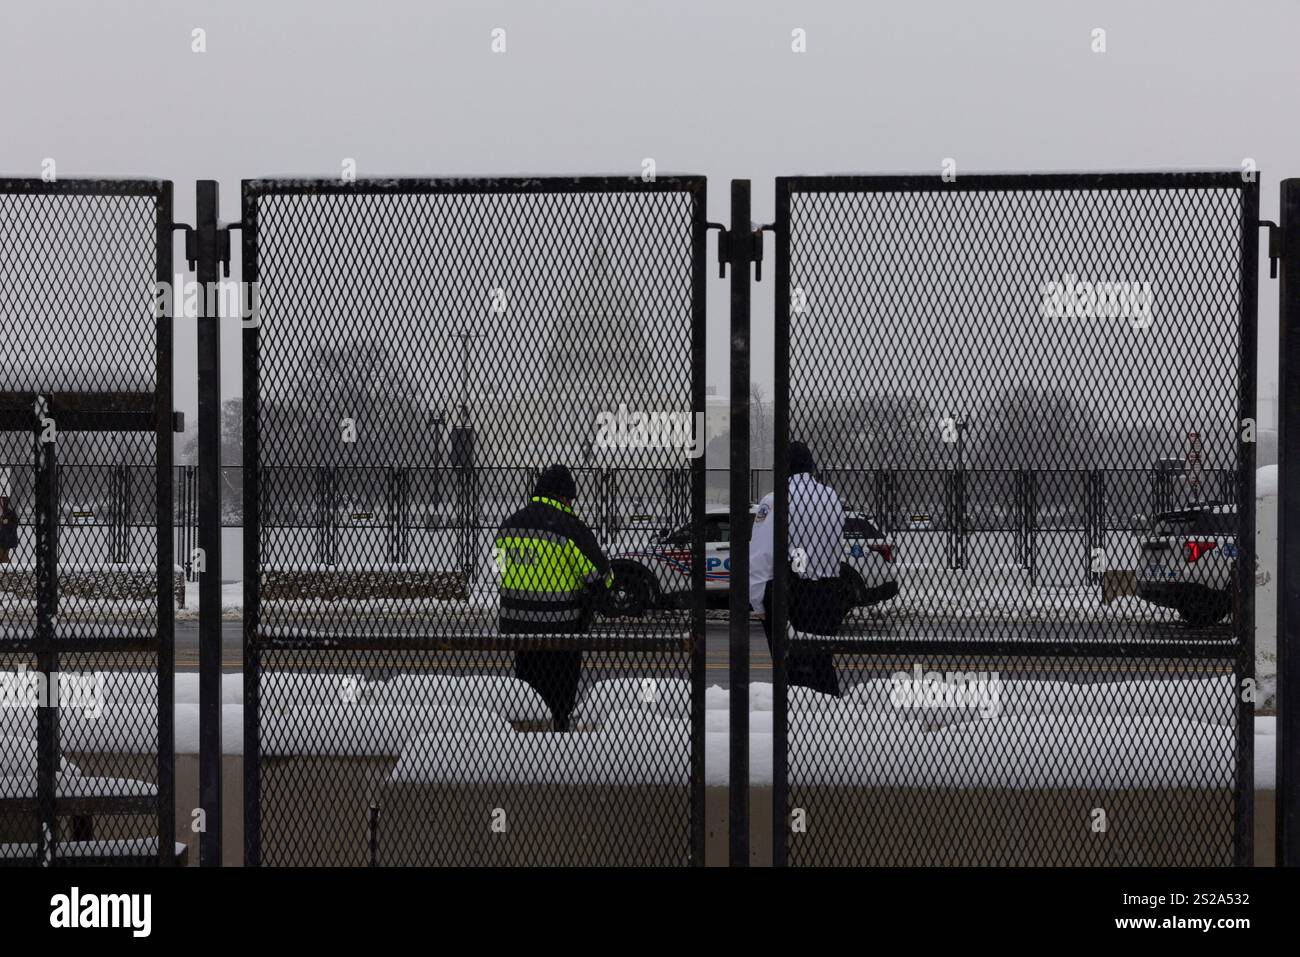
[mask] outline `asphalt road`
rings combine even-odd
[[[727,684],[729,658],[727,622],[711,620],[707,629],[707,665],[709,684]],[[194,671],[198,669],[199,656],[198,627],[196,622],[177,622],[176,627],[175,659],[177,671]],[[242,670],[243,625],[238,622],[222,622],[222,648],[223,670],[237,672]],[[751,672],[755,680],[771,680],[771,661],[761,627],[755,622],[750,628]]]
[[[1029,641],[1072,637],[1078,640],[1113,638],[1113,625],[1102,622],[1077,622],[1067,625],[1057,622],[984,621],[955,624],[908,623],[904,633],[897,624],[892,627],[902,635],[913,638],[953,639],[958,629],[968,637],[972,635]],[[707,683],[727,687],[729,683],[728,623],[724,620],[710,620],[707,627],[706,661]],[[198,627],[196,622],[178,622],[176,626],[176,666],[178,671],[196,671],[198,667]],[[749,637],[751,680],[771,682],[771,659],[760,624],[750,622]],[[222,622],[223,670],[233,672],[242,670],[242,623]],[[1152,624],[1140,626],[1137,636],[1157,640],[1187,639],[1189,631],[1179,624]],[[1031,659],[1021,662],[1005,663],[1002,670],[1012,670],[1024,677],[1060,675],[1059,669]],[[1092,666],[1113,673],[1117,677],[1138,677],[1151,672],[1151,666],[1139,662]],[[1223,627],[1195,632],[1197,638],[1231,638],[1229,630]],[[872,666],[869,660],[852,660],[846,663],[849,667],[870,670]],[[892,636],[889,626],[874,625],[873,635]],[[890,668],[897,668],[897,659],[889,659]]]

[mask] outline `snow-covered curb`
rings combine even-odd
[[[863,682],[842,699],[798,691],[790,706],[790,769],[796,781],[862,787],[1140,788],[1145,787],[1231,788],[1234,726],[1230,677],[1077,685],[1066,682],[1006,681],[996,716],[892,708],[885,680]],[[386,757],[397,761],[392,781],[405,784],[470,782],[684,784],[690,777],[689,683],[679,679],[617,679],[595,683],[584,691],[574,723],[590,730],[561,735],[513,730],[517,723],[545,721],[548,711],[531,687],[508,676],[401,675],[387,681],[367,681],[360,675],[277,673],[263,679],[261,742],[267,757],[310,755]],[[151,753],[156,745],[156,724],[147,708],[153,696],[153,674],[134,671],[107,676],[105,712],[97,718],[71,709],[61,715],[62,746],[67,753]],[[715,686],[706,690],[706,783],[725,787],[729,762],[728,691]],[[772,685],[760,682],[751,687],[751,782],[758,787],[772,783]],[[198,675],[176,677],[176,752],[198,753]],[[243,751],[243,677],[226,674],[222,689],[223,751],[234,756]],[[36,730],[33,711],[0,711],[0,729],[17,764],[29,764]],[[1270,790],[1274,782],[1275,718],[1256,718],[1255,787]]]

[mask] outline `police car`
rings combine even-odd
[[[1135,589],[1139,598],[1159,606],[1176,610],[1189,627],[1208,627],[1227,617],[1232,610],[1232,589],[1237,557],[1236,535],[1237,517],[1235,506],[1228,504],[1210,504],[1157,514],[1140,542],[1140,559],[1135,578]]]
[[[612,553],[610,559],[615,580],[607,596],[606,613],[612,616],[639,617],[651,609],[682,608],[691,602],[692,528],[687,524],[661,534],[654,542],[644,548]],[[892,543],[861,513],[847,512],[844,531],[845,551],[841,567],[846,609],[879,603],[894,597],[898,592]],[[728,597],[732,541],[729,511],[720,505],[705,513],[705,578],[706,600],[710,605],[725,606]],[[750,529],[740,539],[747,548]],[[750,506],[750,526],[756,507]]]

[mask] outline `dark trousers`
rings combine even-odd
[[[515,673],[518,678],[533,687],[541,696],[552,713],[552,726],[555,731],[567,731],[570,719],[575,706],[577,692],[581,678],[582,656],[581,651],[518,651],[515,656]]]
[[[788,609],[789,623],[799,632],[832,636],[838,633],[843,611],[843,587],[840,579],[805,580],[792,575],[790,579],[791,594]],[[839,697],[841,693],[832,653],[826,652],[799,652],[791,650],[791,642],[787,642],[787,682],[789,686],[802,686],[818,692]],[[772,639],[772,583],[768,581],[763,600],[764,611],[763,626],[770,650],[774,655]]]
[[[552,714],[552,726],[555,731],[567,731],[576,700],[581,677],[582,651],[538,650],[520,650],[515,653],[514,669],[516,677],[533,687],[543,699]],[[585,635],[590,628],[590,615],[585,613],[582,620],[563,629],[507,619],[499,620],[498,628],[501,634],[569,635],[574,636]]]

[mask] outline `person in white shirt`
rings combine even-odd
[[[809,447],[800,441],[790,443],[788,549],[791,566],[788,620],[794,631],[822,635],[837,635],[843,612],[843,592],[841,566],[843,551],[844,510],[836,491],[814,479],[816,464]],[[752,609],[763,614],[763,627],[771,650],[772,646],[772,589],[774,574],[774,494],[764,496],[755,515],[750,545],[749,596]],[[790,652],[788,658],[788,683],[839,697],[840,691],[832,654],[825,652]]]

